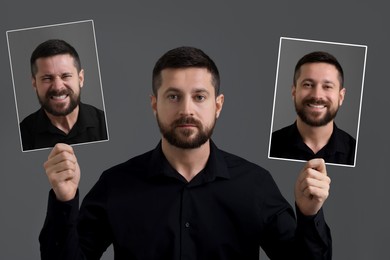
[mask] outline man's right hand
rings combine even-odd
[[[53,148],[48,157],[48,160],[44,163],[44,167],[49,181],[52,188],[56,195],[56,198],[61,201],[69,201],[75,197],[80,179],[80,169],[75,155],[72,147],[66,144],[60,143]]]

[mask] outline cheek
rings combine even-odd
[[[331,100],[332,100],[332,102],[336,104],[340,104],[341,100],[339,95],[337,94],[339,93],[333,93],[335,94],[331,94],[333,95],[328,98]]]
[[[293,96],[293,100],[297,101],[295,102],[300,102],[304,97],[305,96],[301,93],[303,92],[296,92],[295,96]]]
[[[42,96],[46,94],[44,93],[46,93],[48,88],[44,86],[40,85],[36,87],[35,90],[38,94],[38,95]]]
[[[161,104],[157,103],[156,110],[155,112],[157,113],[160,119],[160,120],[165,121],[169,120],[171,117],[172,119],[175,114],[175,112],[173,108],[169,106],[165,106]]]

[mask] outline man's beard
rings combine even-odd
[[[294,98],[295,109],[297,114],[303,122],[310,126],[315,127],[325,126],[326,125],[330,122],[336,117],[339,107],[339,106],[335,109],[331,109],[330,107],[330,103],[321,99],[309,98],[307,99],[302,100],[301,104],[299,107],[298,105],[295,99]],[[318,105],[322,105],[326,106],[326,110],[325,114],[321,117],[310,115],[314,112],[310,111],[306,111],[307,105],[309,104]]]
[[[182,149],[191,149],[198,148],[207,142],[210,138],[213,132],[215,125],[216,120],[213,121],[211,127],[203,127],[201,122],[191,117],[183,117],[176,120],[169,126],[164,125],[160,120],[157,113],[157,122],[161,133],[166,140],[172,145]],[[184,124],[190,124],[195,126],[198,130],[192,129],[180,129],[180,125]]]
[[[37,91],[37,95],[39,102],[44,110],[54,116],[65,116],[71,113],[80,103],[81,88],[79,86],[79,94],[75,94],[73,90],[68,88],[60,90],[61,91],[51,90],[47,91],[46,96],[42,98],[38,95]],[[67,104],[51,104],[51,97],[54,96],[60,96],[63,95],[67,95],[69,98],[69,103]]]

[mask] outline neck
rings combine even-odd
[[[191,149],[184,149],[178,148],[168,143],[164,137],[162,140],[162,150],[164,154],[171,166],[183,176],[188,182],[192,180],[206,165],[210,152],[210,141],[208,141],[199,148]]]
[[[45,112],[52,124],[59,129],[65,133],[68,134],[75,124],[78,118],[79,108],[79,106],[77,106],[71,113],[65,116],[55,116],[51,114],[46,111]]]
[[[324,147],[328,142],[332,134],[334,126],[333,120],[327,124],[323,126],[317,127],[310,126],[305,123],[298,117],[297,120],[297,127],[300,134],[301,135],[304,142],[314,153],[316,153]]]

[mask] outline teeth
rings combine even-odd
[[[309,104],[310,107],[317,108],[323,108],[326,106],[322,105],[319,105]]]
[[[66,95],[62,95],[60,96],[52,96],[53,99],[60,100],[64,99],[68,96]]]

